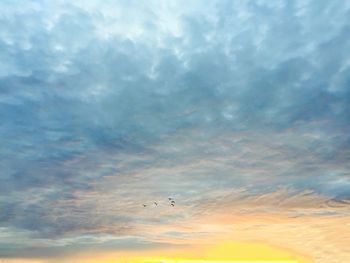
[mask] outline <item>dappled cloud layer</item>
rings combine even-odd
[[[199,260],[205,246],[213,247],[223,242],[255,242],[276,247],[317,262],[349,262],[350,210],[350,19],[350,2],[341,0],[251,1],[163,1],[57,0],[25,1],[0,1],[0,262],[19,262],[25,260],[48,262],[77,262],[71,258],[95,254],[135,256],[136,250],[144,256],[171,258],[171,248]],[[175,202],[172,207],[169,197]]]

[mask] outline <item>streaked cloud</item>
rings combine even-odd
[[[330,236],[343,263],[347,255],[342,245],[347,242],[350,192],[350,132],[349,48],[350,43],[349,4],[343,1],[322,2],[318,1],[209,1],[174,2],[150,1],[43,1],[1,1],[0,6],[0,161],[0,238],[0,257],[45,257],[94,247],[98,249],[141,249],[183,245],[227,232],[236,238],[257,236],[279,242],[284,230],[295,237],[285,243],[302,250],[302,233],[309,242],[304,252],[309,253]],[[207,228],[201,217],[216,223],[216,217],[230,218],[233,213],[243,220],[253,215],[263,215],[264,221],[260,236],[259,227],[250,225],[234,232],[220,219],[217,226]],[[282,218],[286,228],[268,224],[269,213],[273,218]],[[171,195],[176,201],[176,207],[170,207],[167,199]],[[319,234],[314,244],[307,231]],[[298,228],[306,230],[297,236]],[[328,247],[322,256],[327,259]],[[154,201],[160,202],[158,207],[152,205]],[[143,203],[150,204],[143,210]]]

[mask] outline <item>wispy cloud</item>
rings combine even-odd
[[[151,237],[155,232],[164,244],[170,235],[188,237],[193,229],[185,230],[177,222],[190,222],[200,215],[219,215],[227,211],[253,213],[277,213],[281,216],[333,218],[333,223],[348,217],[350,178],[350,132],[349,48],[350,43],[349,4],[343,1],[322,2],[318,1],[211,1],[205,4],[201,1],[184,2],[138,1],[56,1],[1,1],[0,6],[0,112],[0,237],[0,256],[25,255],[31,251],[39,256],[45,248],[48,254],[86,247],[86,243],[100,247],[130,248],[160,245]],[[169,196],[176,198],[177,204],[173,209],[166,203]],[[160,206],[143,209],[142,204],[158,201]],[[209,230],[198,230],[200,236]],[[315,231],[310,224],[305,229]]]

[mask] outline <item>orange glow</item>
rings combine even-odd
[[[233,260],[237,262],[242,261],[259,262],[293,262],[306,263],[307,261],[294,253],[290,251],[285,250],[266,244],[255,242],[235,242],[229,241],[221,244],[217,246],[212,249],[207,253],[206,258],[212,260],[218,260],[227,262]]]
[[[300,256],[293,252],[274,247],[270,245],[256,242],[230,242],[223,242],[219,245],[212,247],[200,246],[202,247],[190,247],[186,250],[178,250],[146,251],[130,252],[127,254],[114,253],[94,254],[90,254],[76,255],[73,260],[77,263],[90,263],[94,262],[113,263],[311,263],[312,261]],[[46,261],[50,263],[65,263],[72,262],[72,256],[67,259],[61,259]]]

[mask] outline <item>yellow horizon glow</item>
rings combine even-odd
[[[75,257],[73,262],[71,256],[65,260],[54,260],[49,262],[69,263],[74,262],[85,263],[99,262],[108,263],[311,263],[312,261],[294,252],[267,244],[258,242],[249,242],[228,241],[212,246],[204,246],[188,247],[187,249],[171,250],[157,250],[139,251],[119,253],[107,253],[97,254],[93,253],[89,254],[85,254]]]
[[[124,260],[122,261],[129,263],[129,262],[136,263],[300,263],[300,261],[296,260],[241,260],[231,260],[227,261],[227,260],[222,261],[212,260],[197,260],[189,259],[191,260],[183,259],[172,259],[158,258],[150,257],[152,258],[147,258],[137,259],[133,258]],[[3,262],[10,263],[40,263],[49,262],[47,261],[27,260],[9,259],[5,259],[7,260]],[[118,262],[120,261],[110,260],[105,261],[107,260],[100,261],[99,259],[94,259],[91,261],[95,262],[98,260],[99,262],[110,263]],[[78,260],[78,262],[85,262],[87,261],[82,261]]]
[[[298,263],[301,261],[295,260],[219,260],[221,261],[215,260],[200,260],[174,259],[154,258],[144,258],[143,261],[139,261],[142,262],[147,262],[152,263],[150,262],[165,263]]]

